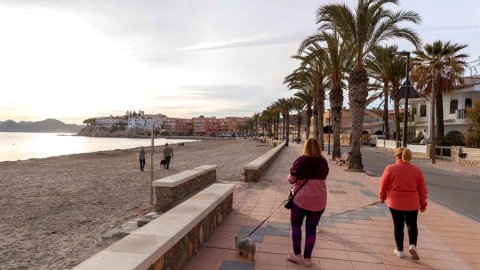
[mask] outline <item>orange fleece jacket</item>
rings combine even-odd
[[[387,204],[390,208],[398,210],[409,211],[418,210],[427,206],[427,190],[425,180],[422,172],[420,168],[407,162],[403,162],[402,160],[397,160],[396,164],[387,166],[380,181],[379,192],[381,201],[385,201],[388,197]]]

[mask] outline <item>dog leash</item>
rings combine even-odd
[[[284,200],[270,215],[255,228],[248,236],[249,237],[263,224],[273,215],[276,211],[277,210],[283,205],[285,204],[288,199]]]
[[[373,203],[357,208],[350,210],[345,211],[343,212],[331,215],[330,216],[330,217],[339,215],[351,212],[357,210],[365,208],[369,206],[378,205],[376,204],[381,203],[380,199],[379,201],[377,201]]]

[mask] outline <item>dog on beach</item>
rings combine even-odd
[[[162,159],[160,163],[160,168],[163,169],[165,168],[167,162],[166,159]]]
[[[251,261],[252,261],[256,260],[254,258],[256,250],[256,246],[253,240],[249,238],[243,237],[239,240],[238,237],[235,237],[235,246],[239,251],[239,253],[242,257],[247,258],[251,253]]]

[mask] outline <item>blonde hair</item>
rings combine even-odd
[[[411,161],[413,156],[411,150],[405,147],[400,147],[395,150],[395,156],[400,156],[403,161],[405,162],[409,162]]]
[[[309,138],[305,143],[302,155],[306,156],[315,157],[323,157],[321,150],[320,143],[317,138]]]

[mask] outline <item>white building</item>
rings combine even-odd
[[[450,132],[459,132],[465,134],[467,131],[467,126],[465,119],[466,108],[471,107],[474,99],[480,99],[480,77],[466,77],[464,80],[464,85],[455,87],[455,88],[451,93],[443,94],[444,131],[446,136]],[[430,141],[430,135],[431,125],[430,120],[431,110],[430,101],[422,98],[417,98],[413,99],[409,99],[409,126],[414,126],[416,131],[416,135],[423,133],[426,139],[426,143]],[[404,104],[404,98],[400,101]]]
[[[101,126],[110,127],[114,125],[127,125],[129,121],[121,117],[115,117],[111,115],[112,116],[106,117],[101,117],[96,119],[96,125]]]
[[[154,129],[157,130],[161,130],[162,126],[166,119],[166,116],[161,114],[157,115],[145,115],[143,111],[140,110],[138,114],[134,117],[130,112],[128,119],[128,128],[131,129],[138,129],[150,132],[152,124],[154,125]]]

